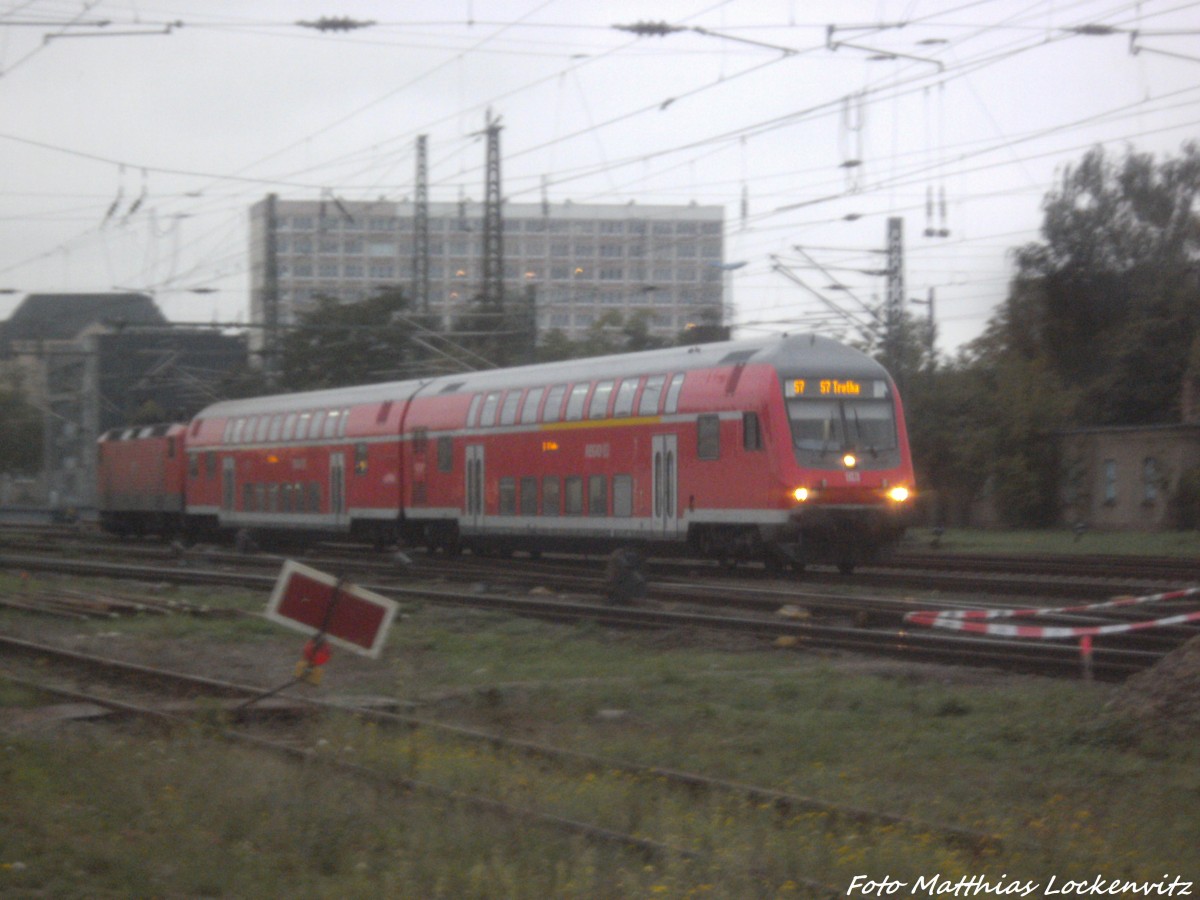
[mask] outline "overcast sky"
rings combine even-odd
[[[654,3],[565,0],[411,0],[407,2],[202,0],[0,0],[0,290],[0,318],[8,315],[25,293],[143,289],[176,321],[243,321],[248,318],[247,209],[270,191],[288,199],[411,197],[417,134],[429,135],[431,200],[483,199],[485,110],[501,116],[503,189],[510,201],[550,201],[720,204],[726,212],[726,260],[746,264],[728,277],[735,320],[742,335],[804,328],[833,304],[858,314],[885,296],[882,250],[889,216],[905,219],[907,294],[923,300],[935,289],[941,350],[949,352],[977,335],[1006,291],[1011,249],[1037,237],[1042,199],[1062,170],[1098,143],[1118,157],[1128,148],[1173,156],[1200,122],[1200,2],[1101,0],[872,0],[658,0]],[[326,16],[374,23],[346,33],[303,27]],[[651,21],[680,28],[656,37],[613,27]]]

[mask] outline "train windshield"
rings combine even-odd
[[[889,398],[824,398],[820,399],[792,398],[787,401],[791,430],[795,449],[821,455],[852,450],[874,454],[897,449],[897,435],[893,406]]]

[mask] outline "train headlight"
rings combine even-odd
[[[902,503],[908,500],[910,496],[910,490],[903,486],[896,486],[891,488],[887,492],[887,496],[895,502]]]
[[[854,469],[856,466],[858,461],[856,457],[853,453],[846,453],[842,459],[843,465],[848,469]]]
[[[793,492],[793,496],[797,502],[804,502],[808,500],[810,493],[806,487],[798,487]]]

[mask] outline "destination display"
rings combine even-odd
[[[872,398],[882,398],[887,396],[887,383],[881,379],[861,380],[854,379],[818,378],[793,379],[785,384],[786,397],[815,398],[855,397]]]

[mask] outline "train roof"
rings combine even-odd
[[[401,381],[216,402],[200,412],[196,418],[203,419],[408,400],[419,392],[422,396],[502,390],[511,388],[683,371],[755,363],[789,370],[801,368],[833,377],[887,377],[884,368],[862,352],[834,340],[813,334],[775,336],[661,349],[458,374],[431,379]]]

